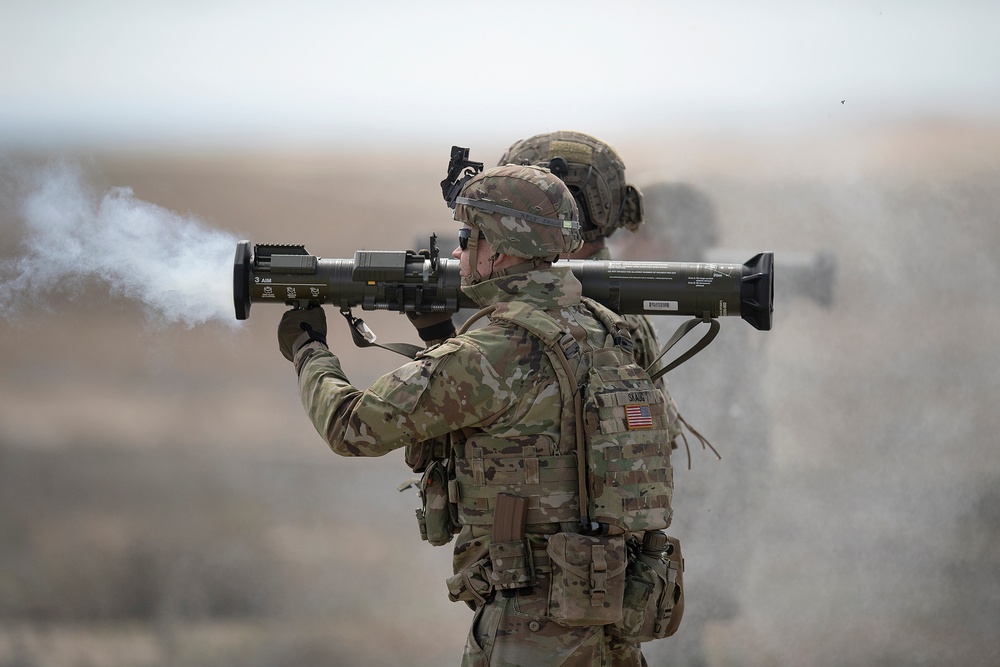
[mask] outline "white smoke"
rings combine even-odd
[[[235,326],[232,297],[232,265],[237,239],[228,233],[208,228],[201,220],[181,215],[135,197],[129,187],[114,187],[102,193],[86,183],[81,166],[66,161],[29,169],[4,165],[4,196],[0,209],[5,258],[0,266],[0,317],[15,321],[28,307],[35,308],[57,295],[78,299],[95,285],[116,297],[140,302],[152,324],[182,324],[188,327],[214,321]]]

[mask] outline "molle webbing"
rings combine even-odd
[[[469,438],[464,448],[468,455],[456,458],[455,477],[458,489],[459,520],[462,524],[486,526],[493,524],[497,494],[508,493],[524,498],[527,504],[526,525],[532,525],[571,522],[577,520],[579,509],[577,494],[577,461],[575,455],[551,455],[551,442],[544,436],[539,436],[537,445],[524,444],[532,439],[523,437],[513,440],[494,438],[480,434]],[[518,440],[522,443],[511,451]]]
[[[619,315],[587,299],[584,304],[609,332],[604,347],[595,349],[567,334],[568,329],[543,310],[524,303],[503,303],[490,310],[491,321],[515,323],[540,339],[559,383],[562,408],[557,445],[546,435],[493,438],[480,433],[470,438],[455,460],[456,498],[460,524],[486,526],[493,524],[497,493],[509,493],[526,499],[528,532],[560,523],[577,522],[583,517],[604,524],[617,532],[639,532],[664,529],[670,524],[673,477],[670,462],[672,417],[662,394],[632,357],[627,324]]]
[[[578,382],[583,392],[583,417],[586,445],[585,451],[588,487],[581,496],[589,502],[585,511],[592,521],[630,532],[665,529],[672,520],[673,471],[670,462],[673,417],[665,398],[646,373],[634,360],[628,324],[622,317],[593,300],[583,298],[583,304],[610,334],[605,346],[589,353]],[[539,320],[551,319],[547,313],[538,312],[536,316],[524,317],[519,323],[530,331],[539,328]]]
[[[644,388],[634,387],[624,391],[612,391],[591,394],[591,399],[597,410],[596,415],[600,422],[596,424],[589,423],[595,418],[589,414],[585,416],[585,422],[591,430],[598,429],[604,434],[629,432],[628,406],[641,404],[648,405],[651,428],[670,431],[674,416],[663,399],[660,391],[654,387]],[[622,359],[606,360],[605,367],[594,369],[602,381],[610,385],[616,382],[628,381],[637,385],[643,381],[645,373],[638,365],[617,365]],[[634,450],[633,456],[643,454],[638,450]],[[600,350],[599,355],[607,354],[607,350]]]

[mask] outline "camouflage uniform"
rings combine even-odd
[[[425,508],[452,509],[459,528],[454,551],[454,574],[447,582],[450,597],[477,610],[462,664],[478,666],[564,665],[570,667],[638,666],[646,664],[638,646],[613,639],[606,624],[624,621],[621,588],[613,593],[611,579],[621,582],[638,535],[621,535],[622,530],[648,531],[669,525],[671,474],[669,458],[653,467],[660,485],[631,505],[622,497],[623,511],[649,507],[648,520],[616,525],[618,534],[603,538],[581,534],[580,451],[584,413],[571,409],[578,380],[590,369],[591,358],[616,359],[608,386],[624,389],[606,399],[642,389],[642,384],[626,384],[620,374],[627,372],[646,378],[608,329],[618,325],[582,302],[582,286],[570,270],[548,264],[581,245],[576,203],[564,183],[540,167],[508,165],[472,177],[455,200],[457,219],[480,231],[494,254],[476,259],[481,249],[474,233],[459,237],[470,271],[463,274],[463,289],[478,305],[490,307],[488,324],[420,352],[416,359],[361,390],[349,383],[336,356],[325,347],[325,319],[287,313],[278,331],[282,352],[295,363],[302,402],[312,423],[336,453],[347,456],[379,456],[405,446],[407,462],[418,472],[446,463],[448,493]],[[648,405],[646,437],[659,452],[674,415],[660,402]],[[629,479],[621,488],[650,477],[644,460],[615,458],[610,479]],[[509,498],[524,503],[516,537],[494,531],[494,521]],[[609,432],[623,406],[587,413],[598,433]],[[592,562],[590,580],[573,580],[580,561],[569,562],[572,546]],[[561,353],[545,346],[539,322],[557,331]],[[517,260],[493,267],[488,278],[477,267],[497,263],[498,253]],[[434,544],[448,543],[455,532],[435,530]],[[641,447],[638,433],[622,446]],[[307,324],[324,322],[322,333]],[[608,483],[598,474],[594,483]]]
[[[301,398],[312,423],[336,453],[348,456],[378,456],[417,441],[426,441],[452,432],[479,433],[501,439],[529,439],[537,443],[559,443],[561,402],[555,375],[538,339],[516,325],[490,323],[423,352],[417,359],[375,381],[366,392],[353,387],[346,378],[336,357],[323,345],[312,342],[297,350],[294,360],[298,372]],[[458,535],[454,552],[454,577],[448,582],[451,598],[470,602],[477,609],[463,665],[565,665],[570,666],[645,665],[637,646],[622,645],[606,634],[604,626],[568,628],[547,619],[547,568],[545,548],[548,535],[564,529],[575,530],[576,525],[529,524],[527,536],[533,552],[537,581],[531,592],[508,598],[492,594],[489,578],[490,528],[465,524]],[[532,304],[566,325],[585,346],[601,346],[607,333],[603,327],[580,303],[581,285],[568,269],[554,268],[493,279],[465,289],[481,305],[516,301]],[[463,458],[462,438],[457,439],[456,457]],[[567,504],[579,503],[577,496],[566,497]]]

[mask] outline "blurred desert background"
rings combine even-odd
[[[301,20],[300,46],[282,50],[232,2],[208,3],[177,57],[191,78],[170,75],[154,44],[173,42],[174,10],[117,9],[137,30],[111,29],[113,3],[43,17],[43,10],[7,7],[2,55],[41,44],[0,78],[0,266],[0,667],[413,665],[458,664],[472,613],[446,598],[452,553],[420,542],[413,512],[418,503],[400,452],[367,461],[332,455],[301,412],[292,368],[279,354],[274,333],[282,308],[255,304],[248,322],[234,322],[230,274],[236,241],[301,243],[321,257],[352,257],[356,249],[404,250],[434,231],[448,253],[456,230],[438,188],[453,143],[492,165],[512,141],[556,128],[588,132],[616,146],[627,166],[626,177],[647,191],[684,184],[710,205],[715,227],[711,248],[775,252],[774,330],[759,333],[738,318],[724,318],[719,339],[667,378],[682,413],[722,454],[721,461],[693,446],[676,454],[676,533],[686,555],[687,617],[677,636],[644,647],[650,665],[751,666],[992,665],[1000,661],[1000,458],[997,454],[1000,308],[1000,116],[991,47],[962,31],[989,22],[979,3],[957,3],[942,22],[928,3],[900,18],[905,2],[847,11],[785,12],[775,24],[743,14],[675,17],[645,2],[624,12],[646,39],[660,28],[682,39],[631,45],[618,68],[592,73],[628,105],[533,105],[469,98],[460,90],[455,35],[480,44],[485,36],[455,16],[412,7],[382,23],[379,13],[336,10],[326,23]],[[402,363],[388,351],[354,348],[342,319],[329,309],[330,344],[360,388]],[[347,79],[314,63],[327,39],[352,43],[376,25],[384,48]],[[811,266],[832,257],[828,301],[797,287],[791,265]],[[397,313],[357,311],[385,341],[418,342]],[[120,79],[100,67],[126,54],[155,71],[150,94],[137,70]],[[594,19],[552,39],[566,49],[580,35],[600,36],[612,15],[596,10]],[[524,75],[524,93],[549,102],[560,86]],[[248,69],[251,94],[208,77]],[[91,50],[66,47],[79,26],[101,35]],[[940,36],[881,51],[878,39],[904,35]],[[646,211],[660,224],[680,224],[680,209],[663,206]],[[684,63],[688,56],[702,68],[689,78],[650,63]],[[395,72],[410,56],[407,46],[422,53],[420,77]],[[779,62],[790,69],[752,85],[746,74]],[[249,36],[232,51],[207,49],[220,34]],[[925,68],[925,48],[966,59]],[[850,44],[828,59],[803,44]],[[164,100],[179,100],[171,118],[150,111]],[[319,127],[326,102],[345,117]],[[798,83],[809,94],[796,101],[779,97]],[[538,67],[536,49],[511,69]],[[816,25],[846,29],[822,42]],[[260,22],[285,15],[277,6],[260,11]],[[663,339],[681,322],[659,318]],[[61,99],[80,107],[59,117]],[[511,32],[517,17],[494,20]],[[538,11],[513,2],[513,14]]]
[[[742,482],[760,488],[764,498],[754,517],[720,499],[689,509],[685,522],[719,525],[719,542],[702,536],[687,548],[689,612],[699,608],[699,549],[719,567],[745,567],[739,614],[708,628],[709,664],[893,664],[989,664],[1000,652],[992,621],[1000,610],[1000,472],[995,451],[997,380],[997,184],[1000,131],[927,122],[846,136],[754,143],[664,137],[618,146],[637,181],[694,183],[715,202],[722,239],[731,247],[776,250],[776,281],[781,281],[782,251],[805,255],[825,248],[838,258],[834,301],[828,306],[778,292],[772,332],[756,332],[739,319],[725,319],[721,339],[675,373],[701,375],[715,357],[752,355],[757,375],[744,391],[758,392],[769,419],[768,467],[749,466]],[[408,476],[400,454],[367,461],[333,456],[302,415],[290,367],[277,351],[273,332],[282,308],[256,305],[245,324],[161,325],[132,300],[114,296],[97,281],[85,290],[42,294],[3,326],[3,380],[0,390],[0,565],[0,660],[9,665],[451,664],[460,653],[471,612],[445,599],[450,552],[420,543],[413,517],[415,494],[395,490]],[[454,225],[439,197],[446,148],[439,152],[185,155],[89,154],[82,163],[95,193],[126,182],[139,200],[198,219],[237,238],[301,243],[320,256],[351,257],[355,249],[399,249],[425,229],[450,240]],[[697,382],[710,390],[698,406],[685,403],[685,381],[671,378],[671,388],[686,417],[724,454],[721,462],[695,449],[690,473],[683,451],[676,458],[679,513],[690,474],[725,485],[742,476],[731,462],[737,449],[762,443],[720,440],[718,433],[738,433],[741,417],[720,399],[743,374],[724,370]],[[341,319],[330,313],[331,341],[352,380],[363,387],[401,361],[388,352],[354,349]],[[416,340],[394,313],[363,314],[384,340]],[[723,544],[729,520],[754,523],[751,543]],[[672,639],[646,650],[667,657]],[[504,145],[485,145],[477,154],[499,155]],[[204,285],[205,292],[229,292],[226,285]],[[6,230],[4,248],[19,242]]]

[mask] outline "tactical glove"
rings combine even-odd
[[[326,338],[327,328],[325,312],[321,306],[307,309],[293,309],[285,312],[278,326],[277,334],[280,351],[285,358],[292,361],[296,352],[304,345],[311,341],[317,341],[325,345],[327,344]]]
[[[452,320],[452,312],[440,312],[422,313],[406,312],[407,318],[416,329],[419,337],[425,342],[438,341],[456,336],[456,329]]]

